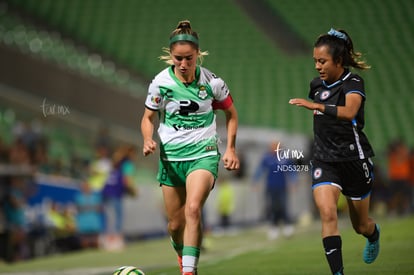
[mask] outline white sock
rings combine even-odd
[[[183,272],[192,272],[194,271],[196,267],[198,262],[198,258],[194,256],[184,255],[182,258]]]

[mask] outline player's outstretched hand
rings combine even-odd
[[[289,104],[290,104],[306,108],[310,110],[314,110],[315,109],[315,105],[314,103],[309,101],[305,99],[299,98],[294,98],[289,100]]]

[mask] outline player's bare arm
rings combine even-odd
[[[224,167],[229,170],[238,170],[240,165],[238,157],[236,153],[236,136],[238,124],[238,120],[237,111],[233,105],[227,109],[223,110],[225,113],[226,118],[227,136],[227,143],[226,150],[223,156]]]
[[[346,101],[345,106],[337,106],[337,118],[350,121],[354,119],[360,107],[362,100],[361,95],[355,93],[351,93],[346,96]],[[289,100],[290,104],[305,108],[311,110],[316,110],[324,113],[326,107],[324,104],[312,102],[308,100],[301,98],[294,98]]]
[[[146,108],[144,112],[144,114],[141,121],[141,131],[143,139],[143,155],[146,156],[154,152],[156,149],[157,144],[153,139],[154,124],[153,122],[156,115],[156,112],[153,111],[147,108]]]

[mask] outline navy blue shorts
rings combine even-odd
[[[338,187],[342,192],[346,196],[353,200],[361,200],[369,196],[372,190],[373,182],[374,178],[373,173],[373,163],[370,158],[350,161],[338,162],[326,162],[318,160],[311,160],[312,182],[312,189],[322,185],[332,185]]]

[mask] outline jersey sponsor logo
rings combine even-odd
[[[322,175],[322,169],[320,168],[316,168],[313,173],[314,180],[315,179],[319,179]]]
[[[324,101],[325,100],[330,96],[331,92],[330,90],[325,90],[324,92],[323,90],[320,96],[320,100]]]
[[[172,124],[173,128],[177,131],[182,130],[187,130],[185,131],[200,129],[198,128],[203,128],[205,125],[204,124],[200,125],[196,125],[192,126],[183,124],[182,125],[178,124]]]
[[[179,113],[180,115],[187,116],[191,113],[195,113],[198,109],[199,111],[199,105],[197,102],[190,100],[182,100],[180,101],[179,102],[180,106]]]

